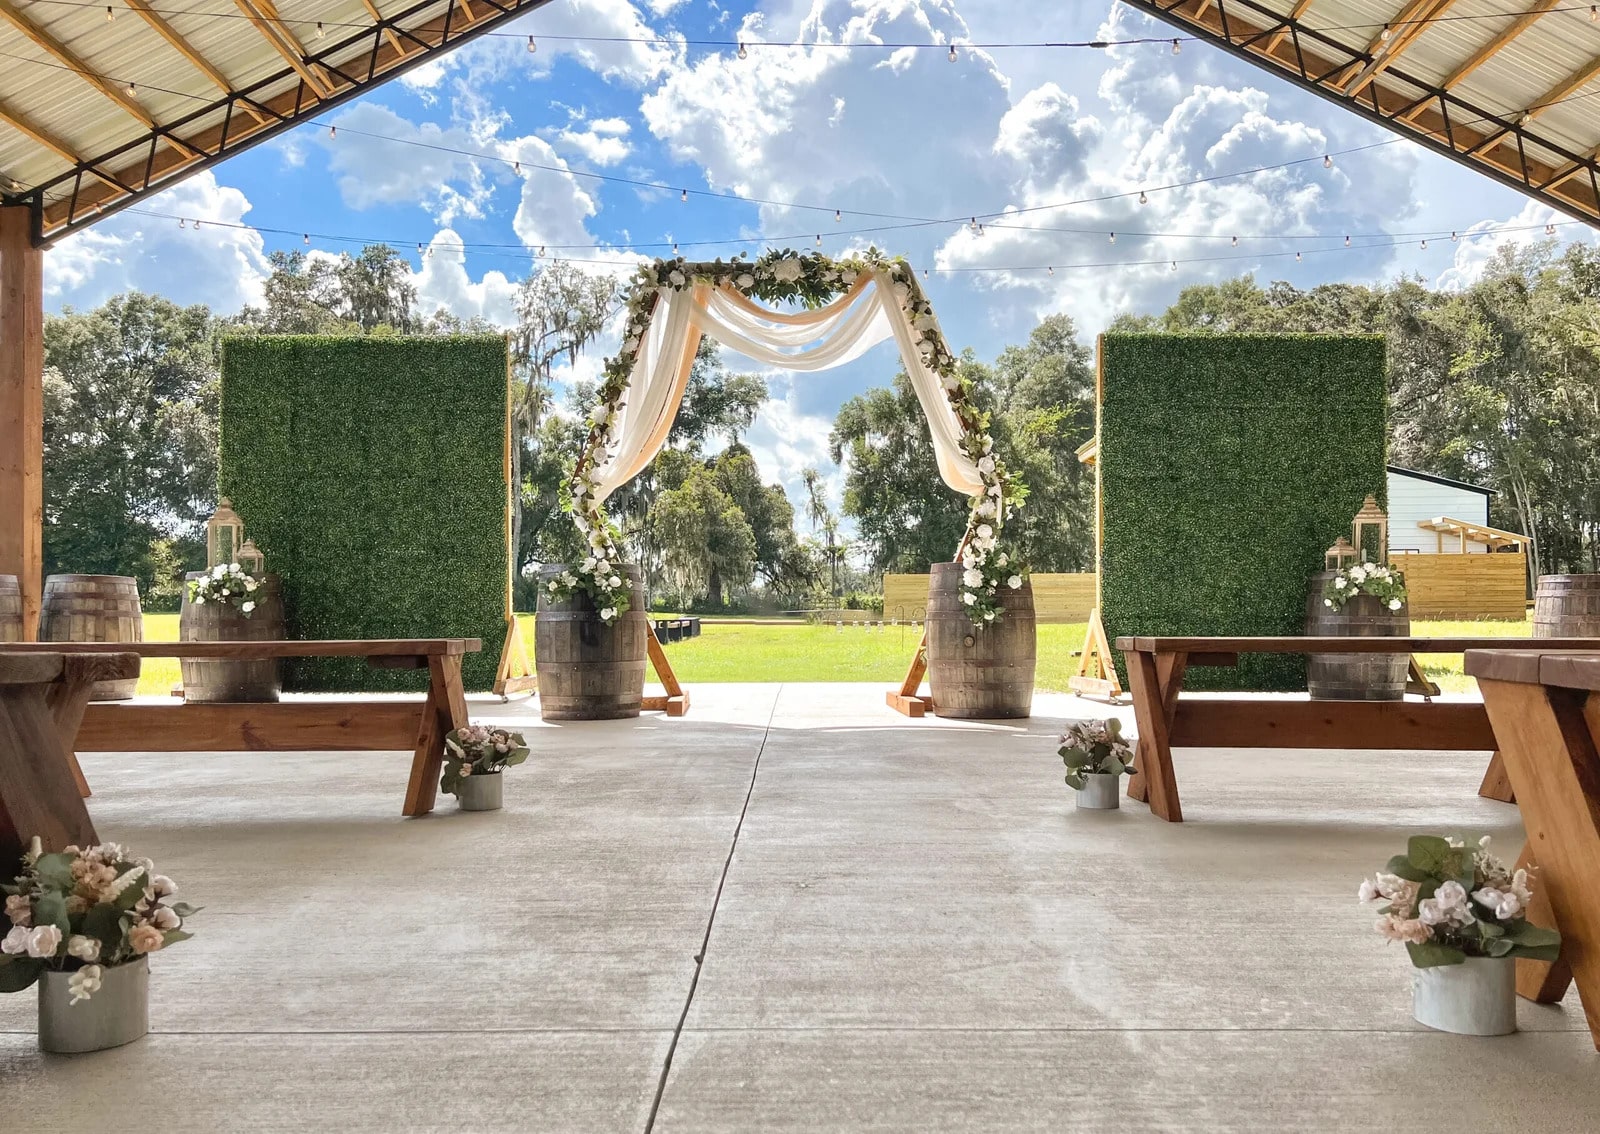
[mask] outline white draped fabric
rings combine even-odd
[[[615,447],[594,463],[597,505],[645,468],[663,447],[685,391],[700,337],[706,333],[725,345],[760,362],[797,371],[817,371],[848,363],[884,339],[894,338],[920,404],[928,420],[941,477],[951,488],[971,496],[985,491],[976,464],[960,449],[961,427],[936,374],[929,370],[916,348],[916,337],[896,296],[888,272],[882,271],[862,275],[851,289],[821,309],[788,313],[764,309],[734,289],[699,285],[681,290],[661,289],[648,332],[643,336],[615,429]]]

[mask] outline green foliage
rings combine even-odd
[[[1065,782],[1076,790],[1084,789],[1089,774],[1123,775],[1132,771],[1134,757],[1133,747],[1122,734],[1120,719],[1111,718],[1099,721],[1080,721],[1070,725],[1064,734],[1058,752],[1067,770]]]
[[[1101,347],[1104,378],[1100,448],[1104,517],[1102,612],[1108,635],[1289,635],[1303,633],[1309,575],[1322,568],[1324,551],[1348,526],[1367,493],[1383,498],[1386,481],[1384,341],[1375,336],[1107,334]],[[1192,669],[1187,684],[1197,688],[1304,689],[1304,658],[1292,655],[1245,655],[1237,669]]]
[[[445,739],[446,753],[439,787],[447,794],[458,795],[463,780],[472,776],[500,774],[505,768],[519,765],[527,760],[530,750],[523,734],[501,729],[491,729],[484,726],[467,726],[449,732]]]
[[[286,336],[228,339],[223,347],[221,484],[266,557],[267,569],[282,576],[291,637],[310,638],[475,637],[483,639],[483,653],[466,655],[463,668],[468,689],[489,688],[503,639],[507,580],[504,455],[507,403],[507,343],[502,336],[411,338]],[[370,668],[360,659],[302,659],[285,665],[286,687],[308,690],[421,689],[425,673]]]

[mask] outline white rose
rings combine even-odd
[[[241,610],[246,614],[250,614],[255,608],[257,604],[253,601],[246,601],[241,604]]]
[[[1330,608],[1334,606],[1334,605],[1331,599],[1324,599],[1324,605]]]
[[[68,984],[71,995],[69,1005],[74,1005],[81,1000],[87,1000],[102,987],[102,968],[97,964],[91,964],[71,974]]]
[[[611,588],[619,588],[623,582],[618,575],[612,575],[607,581],[607,585]]]
[[[974,568],[977,564],[977,558],[969,553],[963,556],[962,563],[964,568]]]
[[[61,945],[62,935],[57,925],[50,924],[33,928],[27,942],[27,952],[30,957],[41,959],[53,958]]]
[[[982,524],[977,527],[976,534],[980,540],[988,540],[993,538],[994,533],[992,527],[987,524]]]
[[[917,317],[913,322],[913,326],[919,330],[927,331],[933,329],[936,325],[936,320],[932,314],[928,313]]]
[[[1336,590],[1341,590],[1345,588],[1347,584],[1345,580],[1341,578],[1336,578],[1334,581],[1334,586]]]
[[[995,611],[989,611],[984,613],[984,617],[986,621],[993,621],[995,617]]]
[[[783,282],[793,282],[799,280],[803,273],[803,266],[798,258],[790,257],[785,257],[776,261],[772,265],[772,272],[774,279]]]
[[[976,601],[975,596],[969,592],[963,592],[961,597],[964,604],[972,605]]]
[[[743,273],[736,278],[735,283],[740,290],[747,291],[753,288],[755,283],[754,276],[749,273]]]
[[[600,615],[602,621],[609,622],[616,618],[617,613],[616,608],[608,607],[601,610]]]
[[[18,955],[25,952],[33,929],[27,926],[15,925],[0,942],[0,952],[10,955]]]
[[[180,928],[181,920],[174,910],[168,907],[162,906],[156,909],[151,916],[151,921],[154,925],[163,930],[174,930]]]
[[[10,895],[5,898],[4,906],[5,914],[15,926],[31,926],[31,904],[29,899],[22,895]]]
[[[675,286],[680,287],[686,283],[686,277],[681,271],[675,270],[669,274],[669,282]]]
[[[944,389],[952,391],[958,388],[960,383],[959,377],[953,372],[939,374],[939,379],[941,384]]]
[[[238,563],[232,563],[227,566],[230,573],[238,573],[242,570]]]
[[[584,559],[580,568],[582,571],[589,572],[594,570],[597,564],[596,557],[590,556]]]
[[[73,935],[67,941],[67,951],[69,955],[92,964],[100,959],[101,944],[97,938],[80,935]]]
[[[1020,575],[1012,575],[1008,580],[1008,586],[1013,589],[1019,589],[1023,581]]]
[[[157,897],[167,897],[176,893],[176,886],[169,877],[161,875],[154,875],[150,881],[151,887]]]
[[[996,465],[993,457],[987,455],[978,461],[978,468],[981,473],[989,474],[994,472]]]
[[[969,587],[977,587],[981,585],[983,581],[983,576],[981,572],[972,568],[968,568],[963,573],[962,580],[965,585]]]

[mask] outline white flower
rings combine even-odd
[[[4,907],[5,914],[15,926],[31,926],[31,904],[27,896],[20,895],[8,895],[5,900]]]
[[[995,611],[987,611],[984,615],[985,621],[993,621],[995,617]]]
[[[1504,920],[1514,918],[1523,912],[1524,906],[1520,898],[1513,892],[1490,887],[1485,887],[1473,892],[1472,898],[1480,904],[1492,910],[1497,919]]]
[[[1358,897],[1361,902],[1371,902],[1376,900],[1379,896],[1377,888],[1374,882],[1364,879],[1359,888],[1358,893]]]
[[[196,593],[193,598],[193,605],[204,605],[206,601],[204,595],[200,593]]]
[[[10,955],[18,955],[26,952],[27,947],[32,931],[30,927],[22,925],[15,925],[0,942],[0,952]]]
[[[1006,553],[1001,553],[996,560],[997,565],[1003,567],[1007,565],[1008,561],[1008,557]]]
[[[602,621],[609,622],[617,617],[617,610],[611,606],[600,610],[600,616]]]
[[[245,581],[245,590],[248,592],[253,592],[257,589],[259,584],[258,581],[252,578]]]
[[[1401,599],[1395,598],[1390,600],[1388,605],[1390,610],[1398,611],[1402,605]]]
[[[1348,585],[1346,581],[1341,578],[1334,579],[1334,586],[1336,590],[1342,590]]]
[[[975,595],[969,592],[963,592],[961,596],[963,604],[972,605],[976,600]]]
[[[219,564],[214,567],[211,573],[213,578],[221,579],[227,571],[227,565]]]
[[[1366,569],[1360,565],[1356,565],[1349,568],[1348,572],[1349,578],[1353,581],[1363,581],[1366,577]]]
[[[996,515],[997,509],[996,504],[989,498],[985,497],[980,502],[977,507],[976,511],[979,516],[988,518]]]
[[[26,948],[29,956],[38,959],[53,958],[61,945],[62,935],[58,927],[52,924],[31,928]]]
[[[253,601],[246,601],[240,605],[243,613],[248,614],[252,612],[256,607],[256,603]]]
[[[891,288],[900,306],[904,307],[910,298],[910,289],[908,285],[897,281]]]
[[[992,539],[994,534],[993,528],[987,524],[980,524],[976,530],[976,535],[978,539],[986,541]]]
[[[1418,919],[1426,925],[1455,925],[1463,927],[1472,924],[1475,919],[1467,903],[1467,895],[1465,890],[1457,881],[1449,880],[1440,885],[1432,898],[1425,899],[1418,904]]]
[[[686,278],[683,272],[674,269],[669,275],[669,282],[676,287],[682,287],[686,282]]]
[[[773,262],[771,267],[773,278],[780,282],[793,282],[799,280],[803,273],[803,266],[800,260],[794,257],[784,257]]]
[[[67,941],[67,951],[69,955],[89,963],[93,963],[99,960],[101,949],[101,942],[96,938],[80,935],[72,935]]]
[[[984,474],[990,474],[994,472],[996,465],[994,458],[990,455],[986,455],[978,461],[977,466],[980,472]]]
[[[169,877],[161,875],[154,875],[151,879],[151,887],[156,897],[167,897],[176,893],[176,886]]]
[[[71,974],[68,983],[71,996],[69,1006],[88,999],[102,987],[102,967],[97,964],[90,964]]]
[[[596,557],[590,556],[585,558],[581,565],[580,569],[585,572],[591,572],[595,569],[597,562]]]
[[[174,910],[168,907],[162,906],[155,909],[150,918],[152,924],[163,930],[174,930],[180,928],[181,920]]]
[[[613,574],[607,581],[607,585],[611,588],[620,588],[622,581],[619,576]]]
[[[963,571],[962,582],[969,587],[977,587],[982,585],[983,581],[983,576],[981,572],[974,568],[969,568]]]
[[[1334,604],[1331,599],[1324,599],[1324,605],[1330,608],[1334,607]]]
[[[977,566],[978,561],[972,553],[968,552],[963,556],[962,563],[964,568],[970,569]]]
[[[958,388],[960,383],[959,377],[952,371],[939,374],[939,378],[940,382],[944,389],[952,391]]]
[[[559,580],[553,579],[549,581],[547,588],[552,594],[559,590]]]
[[[1012,589],[1019,589],[1023,581],[1020,575],[1013,574],[1007,581],[1008,586]]]
[[[636,352],[640,344],[640,336],[634,336],[625,340],[621,347],[624,353],[632,353]]]
[[[744,273],[735,278],[735,286],[741,290],[747,291],[754,287],[755,281],[754,276],[749,273]]]

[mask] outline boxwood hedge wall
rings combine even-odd
[[[1322,568],[1324,550],[1349,526],[1367,493],[1386,499],[1386,379],[1382,336],[1274,335],[1107,335],[1103,337],[1100,454],[1103,498],[1102,602],[1107,634],[1279,635],[1303,633],[1308,576]],[[1191,669],[1189,688],[1304,689],[1304,659],[1292,656],[1246,655],[1238,669]]]
[[[222,345],[220,493],[231,498],[249,536],[265,551],[268,569],[283,576],[291,638],[480,637],[484,651],[464,659],[466,687],[485,690],[491,684],[503,639],[507,580],[505,446],[508,345],[501,336],[401,338],[268,336],[231,338]],[[306,690],[390,690],[424,688],[425,673],[371,668],[361,659],[291,661],[285,668],[285,687]]]

